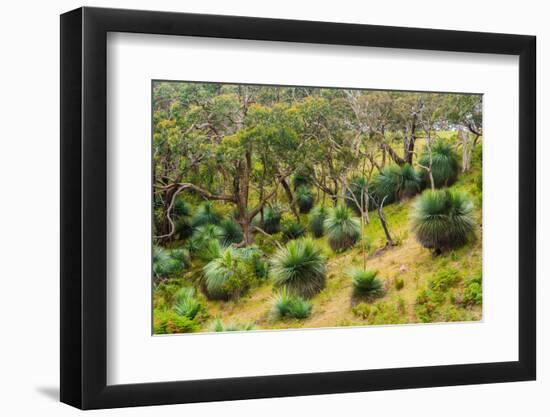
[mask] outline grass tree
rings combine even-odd
[[[272,303],[272,315],[277,319],[291,318],[302,319],[309,317],[312,310],[312,304],[306,300],[289,292],[285,286],[274,296]]]
[[[411,216],[411,223],[417,239],[424,247],[432,249],[437,253],[441,253],[443,250],[464,245],[472,234],[475,228],[474,207],[472,200],[466,193],[454,190],[446,189],[442,190],[426,190],[414,204]]]
[[[353,291],[355,296],[373,298],[383,295],[384,291],[383,281],[378,278],[378,271],[374,270],[354,269],[349,274],[352,280]]]
[[[351,210],[346,206],[340,205],[332,209],[331,209],[323,224],[328,237],[329,244],[333,250],[337,252],[345,250],[355,245],[359,239],[361,234],[360,222],[358,218],[353,217]]]
[[[275,253],[271,260],[271,275],[276,286],[281,287],[285,287],[292,293],[306,298],[310,298],[319,292],[325,287],[326,281],[326,260],[321,251],[314,241],[308,238],[304,238],[297,240],[292,240],[286,246]]]
[[[314,197],[313,193],[310,188],[304,185],[302,185],[297,188],[295,198],[296,205],[298,206],[300,213],[305,214],[309,213],[312,208],[314,204]]]
[[[314,237],[318,238],[322,237],[325,233],[324,222],[328,216],[329,210],[324,206],[316,206],[311,212],[309,216],[309,227],[311,232]]]

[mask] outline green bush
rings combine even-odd
[[[240,248],[236,250],[236,251],[243,260],[249,264],[256,277],[260,280],[267,278],[269,269],[268,264],[264,258],[263,252],[256,246],[249,246],[247,247]]]
[[[199,327],[198,324],[191,319],[185,316],[177,314],[174,310],[167,310],[155,309],[153,315],[153,330],[154,334],[167,334],[188,333],[196,331]]]
[[[281,209],[277,206],[271,206],[273,207],[268,207],[264,210],[263,225],[262,229],[269,234],[274,234],[279,232],[281,228],[281,223],[282,213]]]
[[[172,250],[163,248],[158,246],[154,246],[153,251],[153,257],[152,261],[153,267],[153,273],[155,278],[164,279],[184,271],[188,260],[187,252],[182,249],[176,249]]]
[[[304,226],[299,223],[293,222],[289,222],[284,224],[282,232],[284,240],[287,241],[300,238],[300,237],[304,236],[306,231]]]
[[[195,292],[194,288],[190,287],[184,287],[177,291],[175,295],[175,299],[174,310],[178,315],[187,317],[192,320],[196,318],[199,313],[203,310],[203,305],[197,300],[195,296]]]
[[[417,239],[424,247],[436,250],[436,252],[464,245],[472,234],[475,228],[474,207],[469,196],[465,193],[459,191],[444,189],[446,190],[426,190],[414,204],[411,216],[411,223]]]
[[[240,243],[243,239],[243,234],[242,229],[239,224],[234,221],[230,219],[224,219],[220,221],[218,228],[220,229],[219,238],[223,246],[228,246],[232,244]]]
[[[220,332],[243,331],[248,331],[257,329],[253,323],[232,323],[226,324],[219,318],[215,318],[211,325],[211,330],[214,332]]]
[[[370,192],[369,187],[368,180],[364,177],[356,176],[351,179],[349,184],[349,188],[345,191],[345,202],[348,207],[354,211],[357,215],[361,215],[360,207],[362,206],[363,210],[370,208],[369,203],[370,201],[368,193]],[[363,202],[361,202],[361,195],[363,198]]]
[[[413,167],[409,164],[406,164],[401,167],[400,178],[400,182],[398,190],[398,198],[401,199],[409,198],[415,195],[421,191],[422,181]]]
[[[399,167],[400,166],[393,165],[383,168],[373,179],[373,183],[371,188],[371,192],[374,198],[380,203],[385,197],[384,204],[391,204],[397,200],[401,181],[401,171]]]
[[[273,316],[278,319],[289,318],[303,319],[310,316],[312,309],[312,304],[300,297],[290,294],[284,286],[283,289],[274,297],[272,311]]]
[[[295,200],[301,214],[308,213],[312,208],[314,204],[314,197],[313,193],[309,187],[302,185],[297,188],[295,196]]]
[[[438,188],[451,185],[456,181],[458,174],[458,164],[456,156],[450,145],[441,140],[436,140],[432,146],[432,173],[434,181],[434,185]],[[426,147],[420,156],[418,161],[420,165],[427,167],[429,166],[429,153],[427,147]],[[420,178],[427,187],[431,184],[427,170],[421,168],[419,172]]]
[[[207,201],[199,205],[194,214],[192,218],[192,222],[193,227],[197,227],[209,224],[212,225],[217,225],[221,222],[222,218],[221,214],[216,211],[213,206],[211,202]]]
[[[473,278],[466,281],[462,301],[466,305],[482,305],[482,280],[481,275],[478,276]]]
[[[223,236],[223,231],[219,226],[212,224],[205,224],[194,229],[194,232],[191,238],[186,242],[186,246],[190,253],[199,253],[205,249],[205,247],[209,245],[212,240],[221,241]]]
[[[459,273],[457,270],[450,268],[445,268],[435,273],[428,283],[428,287],[433,290],[442,292],[446,291],[450,288],[456,286],[460,282],[461,278]]]
[[[352,212],[348,207],[340,205],[330,210],[328,215],[324,222],[324,227],[328,237],[329,244],[336,253],[347,249],[356,244],[360,237],[360,224],[359,219],[352,217]]]
[[[295,294],[306,298],[310,298],[324,288],[326,283],[326,261],[320,250],[313,240],[305,238],[291,241],[285,247],[276,252],[271,261],[271,272],[275,285],[281,287],[287,287],[289,291]]]
[[[329,210],[323,206],[316,206],[311,212],[309,216],[309,227],[313,236],[317,238],[321,237],[325,234],[324,223],[328,215]]]
[[[395,284],[395,289],[398,291],[404,288],[404,280],[401,278],[397,278],[395,281],[394,286]]]
[[[295,173],[292,178],[292,183],[295,190],[302,186],[310,186],[312,183],[311,174],[311,170],[307,168],[302,168],[298,170]]]
[[[202,269],[204,277],[204,285],[202,286],[205,291],[208,298],[226,300],[239,298],[247,292],[251,286],[254,280],[254,272],[251,267],[233,247],[224,248],[220,257],[214,259],[207,263]]]
[[[384,293],[384,286],[382,281],[378,277],[378,271],[374,270],[368,270],[354,269],[349,274],[352,280],[353,290],[355,296],[363,296],[371,298],[382,296]]]

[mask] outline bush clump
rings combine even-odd
[[[223,246],[228,246],[232,244],[240,243],[243,239],[243,234],[242,229],[239,224],[234,221],[230,219],[222,219],[219,224],[219,238]]]
[[[184,271],[188,262],[188,252],[183,249],[165,249],[156,245],[153,249],[153,256],[152,260],[154,277],[158,279],[164,279],[182,272]]]
[[[297,188],[295,198],[296,203],[299,209],[300,213],[304,214],[309,212],[312,208],[314,204],[314,196],[312,190],[304,185],[302,185]]]
[[[299,237],[305,236],[304,235],[306,231],[304,226],[299,223],[295,222],[289,222],[284,225],[282,232],[284,240],[286,241],[301,238]]]
[[[293,295],[289,292],[288,292],[286,287],[282,287],[284,288],[274,297],[272,311],[273,316],[278,319],[289,318],[303,319],[310,316],[312,309],[312,304],[306,300],[298,296]]]
[[[153,316],[153,330],[154,334],[165,334],[188,333],[197,331],[199,327],[196,322],[186,316],[177,314],[174,310],[167,310],[155,309]]]
[[[368,270],[354,269],[349,274],[352,280],[353,290],[355,296],[373,298],[378,297],[384,294],[384,284],[378,277],[378,271],[374,270]]]
[[[266,233],[270,234],[274,234],[279,232],[281,228],[281,223],[282,213],[281,209],[277,206],[273,206],[271,207],[267,207],[264,211],[262,228]]]
[[[212,202],[206,201],[208,202],[204,202],[198,206],[192,218],[191,223],[193,227],[197,227],[209,224],[212,225],[217,225],[221,222],[222,218],[221,214],[216,211],[213,206]]]
[[[454,152],[450,145],[441,140],[437,140],[432,146],[432,174],[434,181],[434,187],[439,188],[452,185],[456,180],[458,176],[458,163]],[[419,158],[419,164],[425,167],[429,167],[430,162],[428,149],[426,147]],[[418,174],[425,185],[430,186],[430,181],[428,171],[425,169],[421,169]]]
[[[250,263],[245,260],[237,250],[231,247],[222,249],[220,256],[210,261],[202,268],[203,276],[203,285],[201,285],[209,299],[218,299],[223,300],[238,299],[248,291],[254,281],[255,275]]]
[[[466,243],[473,232],[475,227],[474,208],[472,201],[467,194],[459,191],[444,189],[446,190],[426,190],[414,204],[411,216],[412,229],[416,234],[417,241],[427,248],[433,249],[438,253],[444,250],[461,246]]]
[[[281,287],[286,287],[292,293],[306,298],[310,298],[322,290],[326,284],[326,261],[320,250],[312,239],[304,238],[297,240],[292,240],[286,246],[275,253],[271,261],[271,272],[275,285]]]
[[[482,279],[481,274],[477,276],[466,281],[464,288],[464,292],[463,296],[462,301],[465,305],[482,305]]]
[[[325,234],[324,223],[328,215],[329,210],[323,206],[316,206],[311,212],[309,216],[309,227],[313,236],[316,238],[320,238]]]
[[[190,287],[184,287],[176,292],[175,297],[175,303],[173,308],[176,313],[181,316],[184,316],[193,321],[204,308],[201,302],[196,299],[195,292],[194,288]]]
[[[360,237],[360,224],[359,219],[352,217],[352,212],[348,207],[341,205],[331,209],[323,224],[328,237],[329,244],[335,252],[339,252],[348,249],[356,244]]]

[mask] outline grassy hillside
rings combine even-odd
[[[458,249],[446,251],[438,255],[420,245],[411,230],[409,217],[413,203],[419,196],[384,207],[384,213],[396,246],[387,247],[385,236],[376,212],[370,212],[370,223],[365,227],[362,242],[342,253],[336,253],[331,250],[325,237],[316,240],[327,260],[327,279],[325,288],[309,300],[312,306],[311,315],[304,319],[281,319],[274,316],[272,308],[275,291],[270,278],[254,286],[246,295],[235,301],[208,300],[200,294],[196,294],[202,306],[199,320],[195,320],[189,331],[212,331],[215,327],[224,325],[226,330],[238,330],[244,326],[257,329],[304,328],[432,322],[469,321],[481,319],[482,228],[481,201],[481,145],[477,147],[471,172],[461,176],[451,188],[468,192],[474,200],[476,223],[475,236],[465,245]],[[378,271],[378,276],[383,282],[384,294],[376,298],[367,299],[354,296],[352,282],[347,273],[354,267],[363,268],[363,245],[367,254],[366,269]],[[160,283],[154,291],[154,304],[156,311],[168,310],[174,301],[174,294],[179,288],[190,285],[193,281],[189,272]],[[266,238],[261,249],[269,252],[273,247]]]

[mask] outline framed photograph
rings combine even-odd
[[[534,380],[536,373],[535,37],[527,36],[289,20],[93,8],[82,8],[61,15],[61,401],[83,409],[103,408]]]

